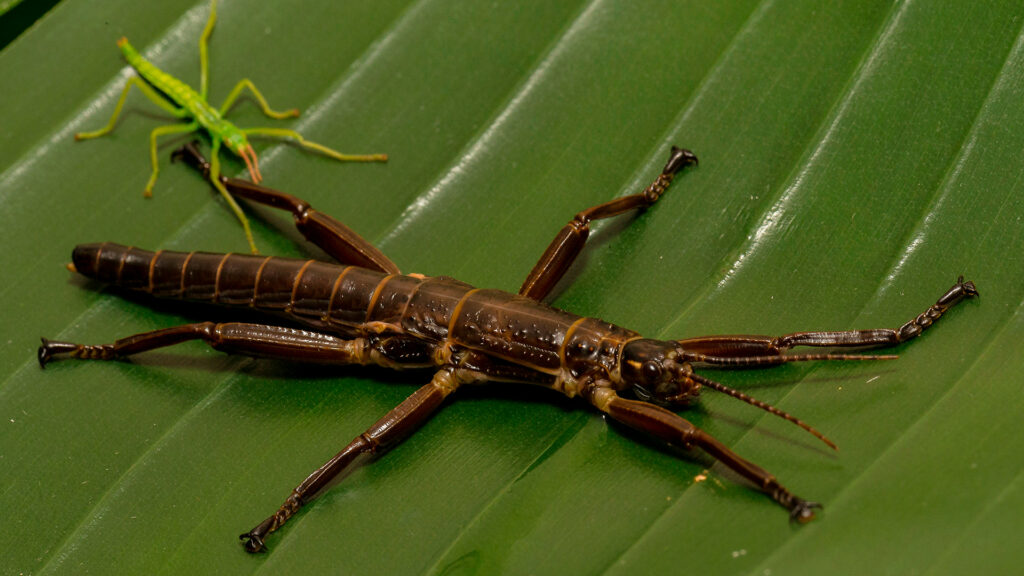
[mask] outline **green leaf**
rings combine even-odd
[[[670,451],[607,422],[583,403],[540,390],[494,385],[463,391],[420,431],[385,456],[355,471],[269,539],[269,555],[245,555],[236,538],[276,508],[299,481],[425,381],[427,374],[326,368],[225,356],[194,342],[116,363],[59,361],[41,371],[34,359],[38,336],[98,343],[183,322],[239,317],[230,312],[132,298],[68,274],[63,266],[76,243],[108,240],[150,248],[246,251],[240,226],[197,175],[165,160],[180,140],[161,146],[161,176],[151,201],[140,196],[149,171],[148,133],[169,120],[136,92],[113,135],[76,144],[72,134],[104,125],[129,74],[113,43],[124,35],[161,69],[198,85],[198,38],[209,14],[206,2],[63,1],[0,53],[0,213],[3,316],[0,338],[0,570],[4,573],[679,573],[1007,573],[1019,566],[1024,394],[1024,105],[1024,6],[869,2],[525,2],[509,5],[415,1],[222,4],[210,46],[211,94],[217,105],[240,78],[250,77],[275,108],[300,107],[304,116],[288,124],[309,138],[347,152],[387,152],[387,165],[340,164],[286,145],[259,142],[265,184],[299,195],[375,242],[406,271],[449,275],[482,286],[515,290],[560,226],[581,209],[642,188],[657,174],[672,143],[695,150],[701,165],[682,174],[656,208],[598,226],[584,255],[557,290],[554,305],[661,337],[899,326],[928,307],[961,273],[976,282],[982,297],[959,306],[889,363],[806,363],[767,370],[703,372],[808,421],[841,445],[835,454],[792,425],[710,391],[685,416],[772,473],[797,494],[824,503],[825,511],[811,525],[790,526],[783,510],[706,458]],[[266,254],[318,256],[277,212],[252,208],[258,244]],[[230,116],[242,127],[274,124],[245,101]],[[228,173],[242,173],[240,162],[225,159]]]

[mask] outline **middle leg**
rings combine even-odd
[[[294,108],[280,112],[272,110],[263,96],[249,79],[245,78],[238,82],[227,98],[226,98],[219,111],[222,116],[226,115],[229,110],[239,96],[243,89],[248,88],[253,94],[262,112],[267,116],[276,119],[285,119],[299,116],[299,110]]]
[[[157,152],[158,138],[165,135],[189,133],[198,130],[199,126],[197,122],[192,122],[185,124],[177,124],[167,125],[155,128],[151,133],[150,137],[151,143],[150,147],[152,171],[143,193],[144,197],[152,197],[152,191],[159,173],[159,165]]]
[[[558,233],[529,274],[518,293],[538,301],[544,299],[563,276],[578,256],[585,244],[590,232],[591,221],[613,217],[628,211],[647,207],[654,204],[664,193],[676,174],[684,167],[697,164],[697,157],[690,151],[673,147],[670,158],[658,178],[641,193],[620,198],[587,209],[579,213]]]
[[[482,376],[469,370],[447,366],[436,373],[430,382],[417,390],[399,405],[354,439],[341,451],[311,474],[294,489],[277,511],[248,532],[239,535],[247,551],[253,553],[266,550],[264,540],[268,534],[277,530],[302,507],[328,487],[332,480],[355,463],[364,454],[380,453],[395,445],[420,427],[438,409],[445,398],[463,384],[479,380]]]

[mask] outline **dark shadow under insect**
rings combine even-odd
[[[694,366],[763,367],[798,361],[888,359],[896,356],[833,353],[787,354],[792,347],[891,347],[918,336],[955,304],[978,293],[973,283],[961,278],[923,313],[896,329],[802,332],[776,336],[710,336],[660,342],[609,323],[555,309],[542,302],[580,253],[589,235],[591,222],[653,205],[681,169],[698,163],[694,153],[674,147],[662,173],[645,190],[581,211],[558,233],[516,294],[475,288],[452,278],[402,274],[390,259],[347,227],[295,197],[244,180],[221,177],[216,181],[234,196],[292,212],[299,232],[345,266],[310,260],[196,252],[148,251],[109,243],[80,245],[74,248],[72,269],[88,277],[156,296],[251,308],[282,314],[309,329],[240,322],[201,322],[138,334],[102,346],[43,340],[38,359],[43,366],[56,355],[107,361],[190,340],[203,340],[215,349],[231,353],[340,365],[375,365],[393,368],[435,368],[431,379],[298,485],[276,512],[241,537],[248,552],[265,550],[264,539],[322,491],[362,454],[382,452],[416,430],[462,385],[497,381],[540,385],[585,400],[619,423],[676,446],[701,449],[764,492],[799,522],[811,521],[819,504],[795,496],[768,473],[667,408],[687,406],[704,387],[715,390],[788,420],[835,448],[832,442],[805,423],[783,411],[698,374]],[[210,178],[210,165],[192,143],[174,154]]]

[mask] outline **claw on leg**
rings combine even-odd
[[[815,509],[824,509],[820,503],[807,501],[797,498],[790,510],[790,520],[802,524],[808,523],[815,518]]]
[[[46,364],[52,359],[54,354],[61,353],[69,353],[77,349],[77,345],[64,342],[55,342],[43,337],[41,339],[42,343],[38,350],[38,360],[41,368],[45,368]]]
[[[271,530],[271,526],[274,524],[275,516],[270,516],[250,531],[239,535],[239,539],[243,541],[243,544],[247,552],[252,553],[266,552],[267,550],[264,542],[264,538]]]
[[[250,533],[241,534],[240,539],[244,541],[243,544],[247,552],[252,553],[257,553],[266,552],[267,550],[263,541],[256,535],[250,532]]]
[[[88,346],[69,342],[57,341],[52,341],[44,337],[37,353],[38,361],[43,369],[57,354],[67,354],[74,358],[108,360],[114,358],[116,354],[111,346],[105,345]]]

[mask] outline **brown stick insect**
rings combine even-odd
[[[233,196],[292,212],[299,231],[343,265],[310,260],[197,252],[148,251],[110,243],[78,245],[73,252],[71,269],[85,276],[158,297],[202,301],[275,312],[305,328],[249,323],[195,323],[138,334],[102,346],[43,340],[38,356],[43,366],[56,355],[105,360],[117,359],[190,340],[201,340],[223,352],[341,365],[375,365],[391,368],[435,368],[430,380],[306,478],[292,491],[278,510],[240,537],[249,553],[265,550],[265,540],[363,454],[383,452],[417,429],[462,385],[498,382],[535,384],[581,398],[614,420],[672,445],[702,450],[753,484],[800,522],[811,521],[819,504],[796,496],[768,472],[739,455],[668,408],[685,406],[707,387],[793,422],[834,448],[832,441],[796,417],[697,373],[697,367],[763,367],[801,361],[890,359],[896,356],[835,353],[789,354],[793,347],[891,347],[917,337],[960,300],[978,295],[975,285],[961,278],[921,315],[895,329],[801,332],[777,336],[755,335],[704,336],[677,340],[654,340],[607,322],[555,309],[542,302],[584,248],[592,222],[654,205],[681,169],[698,164],[694,153],[674,147],[661,174],[643,191],[583,210],[558,233],[516,294],[477,288],[451,278],[404,274],[385,255],[346,226],[291,195],[239,179],[218,177]],[[191,143],[174,154],[210,178],[210,164]]]

